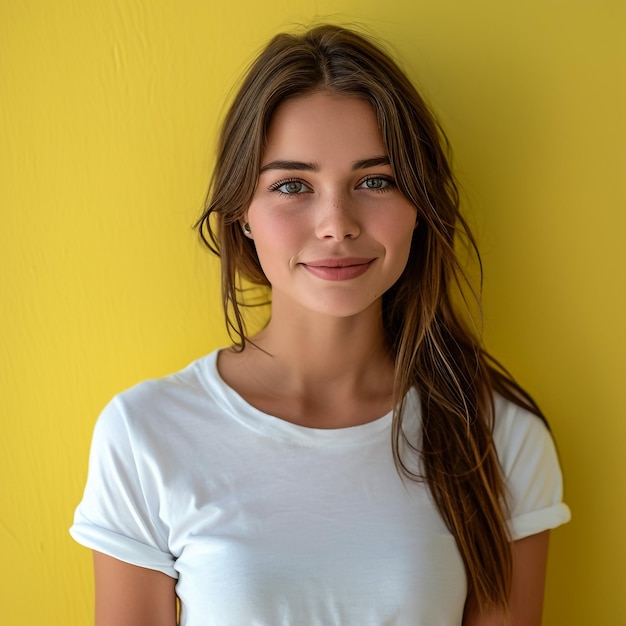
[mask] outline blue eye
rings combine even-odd
[[[395,185],[392,179],[387,177],[381,176],[370,176],[360,183],[359,188],[369,189],[376,191],[381,191],[386,190]]]
[[[295,180],[280,181],[270,186],[269,191],[276,191],[282,194],[289,195],[295,195],[305,193],[312,190],[302,181],[294,179]]]

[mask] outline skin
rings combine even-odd
[[[272,318],[243,353],[223,349],[217,362],[221,377],[247,401],[262,411],[300,425],[318,428],[349,427],[377,419],[391,410],[393,365],[384,347],[380,296],[395,283],[406,265],[417,211],[397,189],[374,113],[368,104],[358,99],[321,92],[287,101],[278,108],[271,123],[257,188],[241,227],[248,223],[262,267],[272,286]],[[124,563],[96,552],[96,626],[172,626],[176,624],[175,581],[164,574]],[[479,614],[468,599],[463,626],[540,626],[548,542],[547,531],[513,543],[513,580],[508,624],[500,613]],[[343,269],[328,269],[338,263]]]
[[[394,367],[384,348],[381,318],[381,294],[394,284],[406,265],[417,211],[396,187],[373,110],[361,100],[320,93],[287,101],[277,110],[270,126],[257,188],[244,221],[248,223],[262,267],[272,286],[272,317],[266,328],[254,338],[254,345],[240,354],[222,351],[218,365],[223,378],[254,406],[277,417],[309,427],[332,428],[351,426],[379,418],[390,410]],[[366,272],[350,280],[327,280],[311,273],[307,264],[346,257],[370,261]]]
[[[514,542],[512,546],[513,568],[512,585],[509,600],[509,622],[505,618],[501,612],[493,612],[481,613],[472,608],[472,602],[470,598],[467,602],[462,626],[540,626],[542,621],[542,613],[549,539],[549,530]]]
[[[98,552],[94,552],[95,592],[95,626],[177,626],[175,580],[163,573],[129,564]]]

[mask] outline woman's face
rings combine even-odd
[[[328,315],[346,317],[380,305],[380,298],[398,279],[406,264],[416,220],[416,209],[396,187],[386,149],[373,110],[369,104],[357,98],[322,92],[287,100],[275,112],[268,130],[267,144],[262,159],[258,183],[246,217],[262,268],[272,287],[272,307],[290,307],[294,314],[302,308]]]

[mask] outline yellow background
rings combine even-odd
[[[29,626],[89,624],[93,607],[90,552],[72,542],[67,531],[84,484],[90,436],[98,412],[113,394],[145,378],[165,374],[225,342],[215,262],[201,250],[190,227],[202,204],[213,156],[215,130],[230,89],[256,49],[278,30],[319,16],[362,23],[389,42],[440,115],[455,149],[455,161],[484,257],[487,344],[535,395],[552,422],[566,476],[566,496],[575,520],[553,534],[549,568],[545,625],[626,624],[626,504],[624,496],[626,424],[622,382],[626,369],[625,66],[625,2],[605,0],[277,0],[225,2],[214,0],[0,0],[0,359],[1,389],[0,469],[1,623]]]

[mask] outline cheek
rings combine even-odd
[[[280,220],[273,220],[268,216],[264,216],[262,220],[254,219],[254,215],[249,216],[253,240],[260,265],[268,281],[272,283],[280,279],[281,273],[288,272],[290,267],[290,261],[295,255],[298,249],[299,241],[297,235]]]
[[[267,241],[293,239],[302,228],[302,217],[297,211],[291,210],[287,210],[274,206],[272,202],[268,202],[264,203],[259,201],[251,204],[247,214],[247,219],[253,229],[255,240],[258,238]]]
[[[263,220],[261,224],[250,222],[255,245],[260,254],[266,254],[270,256],[283,256],[286,254],[293,254],[293,252],[298,246],[302,238],[296,229],[290,228],[281,221]]]
[[[411,211],[397,215],[381,224],[379,232],[381,233],[390,254],[394,256],[402,257],[407,256],[411,243],[415,228],[415,212]]]
[[[415,217],[414,213],[408,217],[402,215],[387,233],[387,254],[393,266],[393,271],[397,279],[404,270],[409,259],[412,241],[415,230]]]

